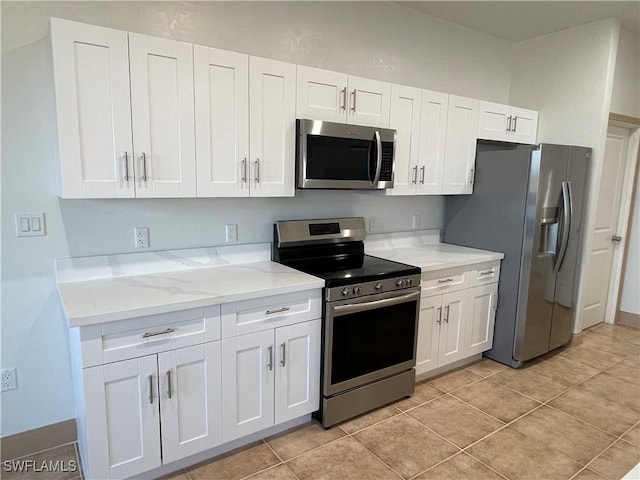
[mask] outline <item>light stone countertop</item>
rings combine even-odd
[[[369,235],[365,241],[365,250],[367,254],[420,267],[423,272],[432,271],[493,261],[503,259],[505,254],[441,243],[439,243],[439,230],[423,230],[419,231],[385,234]]]
[[[235,248],[241,250],[248,246],[210,248],[206,250],[181,251],[118,255],[59,260],[57,264],[59,293],[67,316],[69,327],[89,325],[236,301],[320,288],[324,287],[324,280],[270,261],[270,244],[258,244],[252,252],[241,251],[242,255],[223,255],[224,250]],[[154,264],[152,255],[156,255],[163,260]],[[174,264],[167,264],[167,258],[175,258]],[[229,263],[228,258],[234,258],[240,263]],[[139,275],[130,272],[145,272]],[[140,263],[141,255],[146,255]]]

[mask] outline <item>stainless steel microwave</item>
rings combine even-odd
[[[297,151],[296,155],[297,187],[303,189],[366,189],[373,190],[393,187],[396,131],[391,129],[344,124],[313,120],[297,119]]]

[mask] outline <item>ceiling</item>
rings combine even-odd
[[[618,18],[623,28],[638,32],[640,23],[640,0],[630,1],[583,1],[402,1],[396,2],[405,6],[436,17],[513,42],[520,41],[584,24],[612,17]]]

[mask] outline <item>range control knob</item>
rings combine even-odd
[[[353,294],[355,295],[359,295],[361,292],[361,288],[359,286],[355,286],[353,289]]]
[[[396,282],[396,286],[398,287],[402,287],[404,285],[405,281],[406,280],[400,279],[399,278]]]
[[[405,281],[406,286],[411,286],[413,282],[412,278],[407,278]]]
[[[377,290],[381,290],[382,288],[382,284],[379,282],[377,282],[374,288]]]
[[[347,296],[349,293],[349,289],[345,287],[341,292],[343,296]]]

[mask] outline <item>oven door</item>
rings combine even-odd
[[[324,373],[323,392],[325,396],[330,396],[412,368],[415,364],[416,335],[419,312],[420,287],[400,291],[388,292],[356,299],[327,303],[325,328]]]

